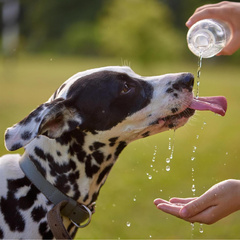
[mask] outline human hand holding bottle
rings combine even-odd
[[[190,17],[186,24],[186,25],[189,29],[192,25],[200,20],[205,19],[215,19],[228,23],[229,26],[231,30],[232,34],[231,38],[228,43],[218,55],[230,55],[232,54],[240,48],[240,3],[236,2],[231,2],[225,1],[215,4],[210,4],[197,8],[193,15]]]
[[[202,196],[195,198],[173,198],[168,201],[159,198],[154,200],[154,204],[156,205],[158,209],[189,222],[196,222],[208,224],[212,224],[234,212],[240,209],[240,180],[226,180],[217,184],[212,187],[206,192]]]

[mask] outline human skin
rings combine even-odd
[[[240,48],[240,3],[236,2],[232,2],[225,1],[215,4],[208,4],[200,7],[195,10],[194,14],[190,17],[186,23],[186,26],[189,28],[195,23],[203,19],[215,19],[226,22],[229,26],[232,34],[230,39],[227,45],[226,46],[218,55],[231,55],[235,52]]]
[[[189,222],[196,222],[208,224],[212,224],[234,212],[240,209],[240,180],[229,179],[221,182],[215,185],[199,197],[193,198],[173,198],[168,201],[160,198],[154,200],[154,203],[158,209]]]

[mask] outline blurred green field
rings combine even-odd
[[[240,75],[239,66],[233,66],[211,60],[204,60],[201,78],[200,91],[200,96],[225,95],[228,100],[228,111],[225,117],[221,117],[209,112],[197,112],[185,127],[177,130],[175,134],[171,131],[134,142],[125,149],[111,172],[105,185],[102,189],[97,203],[96,212],[93,217],[92,222],[87,228],[79,230],[77,237],[81,239],[191,239],[239,239],[240,233],[240,213],[235,213],[211,226],[203,225],[203,233],[199,232],[200,225],[196,223],[193,230],[191,224],[163,213],[156,209],[152,201],[157,197],[168,199],[173,196],[184,197],[189,197],[193,195],[191,188],[194,177],[197,197],[214,184],[220,181],[231,178],[239,178],[240,174],[239,154],[240,150],[238,143],[240,139],[239,131]],[[123,65],[124,61],[120,59],[90,59],[54,57],[46,56],[37,57],[22,56],[12,62],[1,59],[0,78],[0,156],[7,153],[4,147],[3,136],[5,129],[22,119],[35,107],[48,99],[58,86],[76,72],[91,68],[109,65]],[[173,72],[183,72],[188,71],[195,74],[197,67],[197,59],[193,59],[192,63],[157,63],[147,66],[134,63],[130,64],[133,70],[142,75],[155,75]],[[170,172],[165,171],[167,165],[166,160],[170,155],[169,144],[169,138],[175,138],[173,159],[170,163]],[[192,157],[196,157],[194,161],[190,161]],[[192,151],[196,146],[196,153]],[[151,161],[155,156],[155,162]]]

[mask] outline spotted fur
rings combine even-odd
[[[105,182],[110,171],[123,149],[131,142],[137,139],[146,137],[173,128],[177,128],[185,124],[194,111],[187,108],[192,100],[193,75],[187,73],[171,74],[152,77],[143,77],[136,74],[129,67],[106,67],[78,73],[65,82],[53,95],[48,101],[42,104],[21,121],[12,127],[7,129],[5,136],[5,144],[7,149],[11,151],[23,147],[44,177],[51,183],[68,196],[89,207],[96,201],[101,187]],[[16,154],[0,157],[0,238],[37,239],[53,239],[54,237],[47,223],[46,214],[53,206],[37,188],[31,183],[20,169],[18,163],[21,156]],[[77,230],[69,220],[63,217],[64,225],[73,238]]]

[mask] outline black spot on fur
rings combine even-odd
[[[113,137],[115,138],[110,138],[108,141],[110,142],[109,146],[112,146],[110,147],[114,146],[119,137]]]
[[[31,132],[27,131],[25,131],[25,132],[21,134],[21,138],[24,140],[29,140],[31,138],[32,134]]]
[[[111,159],[112,158],[112,154],[109,154],[107,157],[106,161],[107,159],[107,161]]]
[[[68,193],[69,192],[71,188],[69,184],[68,183],[68,179],[66,175],[64,174],[57,176],[57,178],[55,182],[55,186],[59,189],[65,193]]]
[[[42,206],[37,206],[39,207],[36,207],[32,210],[31,215],[31,216],[33,220],[33,221],[38,222],[43,218],[46,216],[47,212]]]
[[[57,154],[60,158],[62,155],[60,151],[56,151]]]
[[[46,160],[46,157],[43,150],[41,148],[35,147],[34,151],[37,156],[44,160]]]
[[[120,142],[116,150],[115,155],[115,156],[119,156],[119,155],[122,151],[127,145],[125,141],[120,141]]]
[[[47,222],[42,222],[39,226],[39,232],[43,239],[53,239],[53,235],[51,231],[48,226]]]
[[[4,233],[2,229],[0,227],[0,239],[4,239]]]
[[[174,90],[171,88],[169,88],[165,91],[168,93],[172,93]]]
[[[10,136],[8,132],[8,130],[5,134],[5,140],[8,140]]]
[[[150,134],[150,132],[148,131],[142,134],[143,139],[144,138],[149,136]]]
[[[98,183],[99,185],[105,176],[106,175],[109,173],[113,165],[112,164],[108,166],[99,174],[99,176],[97,181],[97,185]]]
[[[178,94],[176,93],[173,94],[175,98],[178,98]]]
[[[79,171],[77,171],[74,173],[71,172],[68,176],[68,180],[69,180],[71,184],[73,184],[78,180],[80,176]]]
[[[85,164],[85,172],[87,176],[87,177],[91,178],[93,175],[94,174],[98,172],[100,168],[97,166],[93,164],[92,166],[91,158],[92,157],[88,156],[86,161]]]
[[[18,200],[15,198],[14,193],[15,192],[9,191],[6,198],[2,197],[1,198],[1,210],[5,221],[8,225],[11,231],[14,231],[23,232],[25,228],[25,222],[19,210],[18,205]]]
[[[7,185],[9,190],[14,191],[12,192],[16,191],[16,189],[26,186],[30,186],[31,184],[31,182],[29,181],[27,177],[23,177],[23,178],[16,179],[12,179],[8,180],[8,185]]]
[[[94,142],[93,145],[94,149],[97,150],[100,148],[104,147],[106,145],[104,143],[98,142]]]
[[[97,200],[99,193],[100,192],[96,192],[92,195],[92,199],[91,202],[95,202]]]
[[[93,158],[97,161],[98,164],[101,164],[103,162],[104,158],[104,154],[100,151],[96,150],[98,151],[93,152],[92,154]]]
[[[172,113],[176,113],[178,110],[178,108],[172,108],[171,111]]]
[[[73,189],[75,193],[74,192],[73,198],[74,200],[78,200],[81,195],[80,190],[79,192],[79,187],[77,183],[74,183],[73,188]]]
[[[45,177],[46,175],[46,171],[35,158],[31,155],[29,156],[30,158],[34,163],[40,173]]]
[[[170,129],[175,127],[176,126],[172,123],[171,122],[168,126],[169,129],[170,127]]]
[[[19,198],[18,202],[19,204],[19,208],[21,209],[26,210],[32,207],[34,203],[37,198],[37,195],[40,193],[38,189],[33,185],[31,185],[31,187],[27,194],[26,195],[26,196]]]
[[[11,148],[11,149],[9,150],[14,151],[22,147],[22,144],[18,143],[16,144],[14,144]]]
[[[83,200],[84,202],[88,200],[89,196],[87,193]]]

